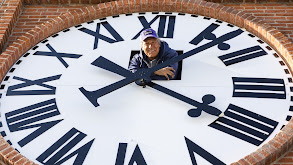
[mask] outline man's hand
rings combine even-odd
[[[171,67],[166,67],[161,69],[160,69],[154,72],[154,74],[162,76],[164,76],[168,79],[166,80],[169,80],[169,76],[172,78],[174,78],[175,74],[175,69]]]

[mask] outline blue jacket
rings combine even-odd
[[[141,50],[139,54],[134,55],[130,62],[128,69],[132,72],[134,73],[135,72],[139,69],[144,68],[148,68],[147,62],[148,64],[149,60],[145,53]],[[166,42],[162,41],[161,42],[159,53],[157,57],[158,60],[157,63],[158,64],[162,63],[168,60],[177,56],[178,56],[177,52],[169,47],[169,46]],[[163,76],[156,75],[153,73],[150,78],[153,80],[167,80],[167,78]],[[175,69],[175,74],[174,78],[169,77],[171,78],[169,79],[176,79],[178,67],[178,63],[174,63],[169,66]]]

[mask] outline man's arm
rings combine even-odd
[[[176,70],[172,67],[167,67],[163,68],[154,72],[154,74],[161,76],[163,76],[168,80],[175,78]]]
[[[135,55],[134,55],[130,61],[130,63],[128,67],[128,71],[129,70],[133,73],[134,73],[140,68],[140,64],[139,55],[137,54]]]
[[[178,68],[178,64],[176,61],[176,63],[169,65],[169,66],[156,71],[153,73],[155,74],[154,79],[164,79],[166,80],[175,79],[177,78]],[[163,60],[166,61],[170,59],[174,58],[178,56],[178,54],[175,50],[171,49],[169,49],[169,50],[165,56]]]

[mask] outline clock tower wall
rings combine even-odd
[[[169,0],[145,1],[131,1],[121,0],[102,3],[92,6],[88,6],[75,10],[64,13],[41,24],[21,36],[13,43],[9,45],[1,55],[0,62],[0,78],[3,79],[5,74],[9,71],[11,66],[18,60],[18,58],[35,45],[46,38],[58,32],[79,24],[104,17],[137,12],[151,12],[155,11],[172,12],[187,13],[209,17],[224,21],[235,25],[245,29],[263,40],[276,50],[281,56],[281,58],[285,59],[292,71],[293,64],[292,60],[293,50],[292,41],[289,39],[278,30],[269,25],[264,21],[244,11],[241,11],[235,8],[212,2],[193,0],[195,1],[173,1]],[[269,164],[275,161],[285,153],[289,151],[293,143],[293,121],[291,120],[281,131],[275,138],[253,153],[240,160],[236,164],[246,164],[250,163]],[[30,164],[27,162],[32,162],[25,158],[11,147],[2,137],[0,143],[0,160],[6,164]],[[31,1],[32,5],[37,2]],[[53,4],[58,2],[52,1]],[[20,0],[18,3],[22,3]],[[10,25],[8,28],[11,29]]]

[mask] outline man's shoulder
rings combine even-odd
[[[138,53],[132,56],[134,57],[131,58],[132,62],[134,59],[135,61],[143,59],[142,58],[141,53]]]
[[[167,42],[163,41],[160,43],[163,45],[164,51],[164,55],[167,56],[165,55],[170,56],[176,56],[177,54],[177,52],[173,49],[170,47],[169,46]]]
[[[138,54],[134,54],[133,57],[133,58],[137,59],[142,57],[141,54],[142,53],[136,53]]]

